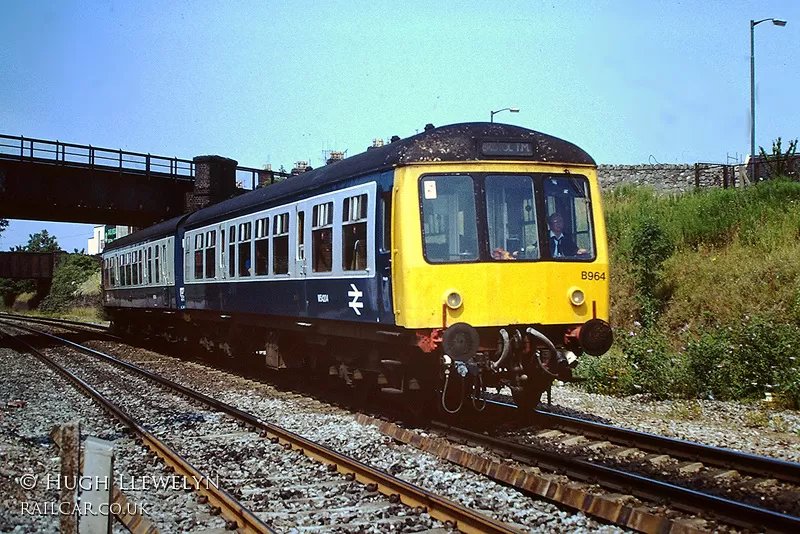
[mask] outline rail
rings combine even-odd
[[[195,177],[195,163],[191,160],[113,149],[20,136],[0,135],[0,159],[11,160],[57,166],[94,169],[130,173],[176,180],[193,181]],[[254,189],[268,181],[271,184],[278,180],[288,177],[288,173],[248,167],[236,166],[236,180],[243,186],[249,182],[250,188]]]
[[[352,479],[364,484],[373,491],[377,491],[413,509],[425,511],[431,516],[467,534],[510,534],[522,532],[513,526],[496,520],[406,481],[397,478],[386,472],[363,463],[276,425],[262,420],[237,408],[117,358],[52,334],[14,323],[13,327],[54,340],[82,352],[109,362],[156,382],[193,400],[220,411],[238,420],[259,432],[261,436],[290,449],[297,450],[315,461],[323,463]],[[9,318],[0,318],[0,324],[7,323]]]
[[[101,393],[79,377],[33,346],[18,338],[13,338],[19,343],[26,346],[28,350],[83,392],[135,433],[145,446],[160,458],[179,475],[190,481],[208,480],[207,476],[200,472],[166,444],[158,439],[132,418],[120,407],[106,398]],[[225,519],[227,529],[245,533],[253,533],[274,534],[276,531],[264,523],[252,512],[239,503],[237,499],[227,492],[211,484],[195,484],[195,490],[207,498],[212,507],[217,508]],[[56,339],[61,339],[23,326],[15,325],[12,327],[35,333],[43,334]]]
[[[539,468],[558,473],[586,482],[599,484],[615,491],[627,492],[646,500],[668,500],[674,507],[692,513],[709,514],[724,522],[752,529],[782,532],[797,532],[800,527],[800,518],[684,487],[583,460],[540,450],[530,446],[493,437],[440,423],[434,423],[433,427],[459,440],[478,445]]]
[[[783,460],[761,456],[729,449],[710,446],[702,444],[599,423],[582,420],[574,417],[537,411],[536,416],[538,422],[545,427],[579,433],[590,438],[607,440],[692,461],[698,461],[708,465],[736,470],[752,475],[771,478],[794,484],[800,484],[800,464]]]

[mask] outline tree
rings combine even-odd
[[[60,250],[60,247],[55,236],[50,235],[46,229],[41,232],[33,234],[29,234],[29,240],[27,245],[14,247],[10,250],[18,252],[56,252]]]

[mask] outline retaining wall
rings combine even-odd
[[[611,190],[620,185],[627,183],[652,186],[657,192],[665,194],[688,192],[697,186],[704,187],[724,187],[726,172],[728,185],[739,182],[739,169],[744,166],[728,166],[701,164],[694,165],[682,164],[660,164],[656,165],[598,165],[598,177],[601,188],[605,190]]]

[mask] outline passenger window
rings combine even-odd
[[[289,238],[288,234],[289,226],[289,213],[284,213],[274,217],[273,222],[273,274],[288,274]]]
[[[256,220],[255,251],[255,275],[268,275],[269,239],[269,217]]]
[[[342,262],[342,268],[346,271],[362,271],[367,269],[367,194],[362,194],[357,196],[346,198],[343,205]]]
[[[162,268],[164,269],[163,278],[164,283],[169,283],[170,275],[172,269],[171,264],[168,263],[169,258],[167,256],[167,245],[163,243],[162,248]],[[172,246],[172,243],[169,244]]]
[[[206,242],[205,257],[205,278],[216,278],[216,231],[207,231],[205,242]]]
[[[252,222],[239,223],[238,267],[238,273],[240,277],[247,277],[252,274],[251,255],[251,240]]]
[[[137,260],[137,253],[138,252],[134,251],[132,257],[133,285],[137,285],[139,282],[139,264]]]
[[[220,263],[219,263],[221,271],[220,275],[224,278],[224,274],[226,271],[226,245],[225,236],[226,236],[224,228],[219,229],[220,243],[219,245],[220,249]]]
[[[328,202],[313,207],[312,240],[312,272],[330,272],[332,269],[332,236],[333,206],[333,202]]]
[[[305,258],[304,240],[305,234],[304,228],[305,212],[303,211],[298,211],[297,216],[297,260],[304,260]]]
[[[147,283],[152,285],[153,279],[153,273],[152,250],[152,246],[147,247]]]
[[[160,283],[160,267],[159,252],[159,248],[157,244],[155,247],[155,256],[154,260],[155,274],[155,280],[156,284]]]
[[[133,285],[132,267],[133,269],[132,257],[131,253],[129,251],[126,255],[126,285]]]
[[[195,234],[194,262],[194,279],[198,280],[203,278],[203,233]]]
[[[235,254],[236,248],[236,226],[229,226],[229,244],[228,251],[229,249],[228,260],[228,274],[231,278],[235,277],[236,273],[236,258]]]

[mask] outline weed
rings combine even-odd
[[[743,424],[748,427],[753,428],[764,428],[768,427],[770,423],[770,419],[768,415],[764,412],[760,410],[755,410],[745,413]]]
[[[778,415],[774,415],[770,420],[770,425],[772,430],[778,433],[787,433],[789,430],[789,425],[787,421],[782,417]]]
[[[696,402],[676,402],[671,404],[667,415],[673,419],[691,421],[701,419],[703,418],[703,410],[702,405]]]

